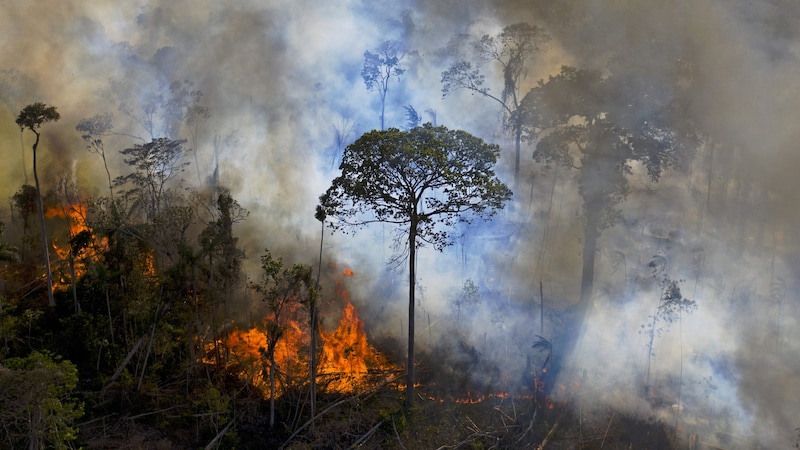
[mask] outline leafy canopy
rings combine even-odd
[[[448,233],[438,229],[437,225],[451,226],[460,221],[471,222],[474,217],[488,218],[494,215],[512,195],[511,190],[496,177],[494,170],[500,148],[461,130],[450,130],[443,126],[435,127],[429,123],[405,132],[395,128],[367,133],[346,148],[340,168],[341,174],[320,198],[325,215],[335,217],[339,220],[328,224],[335,229],[359,227],[374,222],[409,224],[414,234],[440,250],[450,243]]]
[[[563,67],[561,72],[546,82],[542,81],[525,96],[517,113],[528,139],[537,141],[532,159],[547,166],[554,165],[580,170],[580,193],[584,201],[587,214],[597,217],[601,228],[605,228],[619,221],[621,216],[616,207],[627,197],[629,190],[628,177],[632,170],[631,164],[634,160],[642,164],[653,181],[658,180],[664,170],[676,167],[689,152],[690,138],[677,129],[670,126],[677,112],[674,104],[652,95],[633,97],[622,106],[608,100],[622,97],[629,79],[619,76],[605,76],[597,71]]]
[[[23,108],[16,119],[16,124],[22,129],[28,129],[37,134],[39,129],[43,123],[58,121],[60,119],[60,115],[57,111],[55,106],[47,106],[45,103],[37,102]]]

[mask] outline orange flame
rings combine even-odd
[[[386,369],[391,368],[385,360],[368,342],[363,322],[360,318],[343,283],[337,280],[335,292],[344,305],[337,329],[329,332],[322,330],[320,334],[321,342],[321,354],[317,370],[319,386],[326,391],[344,393],[369,386],[374,377],[371,372],[375,369]],[[280,396],[295,383],[306,383],[309,371],[310,334],[308,323],[308,312],[298,303],[293,303],[288,311],[283,312],[281,323],[283,332],[275,347],[275,360],[277,369],[276,396]],[[265,396],[269,396],[269,362],[265,353],[267,342],[265,331],[266,323],[273,319],[268,314],[263,323],[247,330],[235,329],[225,341],[232,355],[227,366],[238,366],[240,377],[262,388]],[[341,275],[352,276],[353,270],[345,269]],[[205,362],[210,364],[211,358],[205,358]]]
[[[321,357],[319,375],[332,378],[327,390],[339,392],[349,392],[359,387],[363,387],[369,381],[369,368],[388,368],[387,362],[368,342],[363,322],[358,316],[355,306],[351,303],[350,296],[343,283],[336,281],[336,295],[344,302],[344,309],[337,329],[330,333],[321,332],[323,353]],[[351,275],[352,270],[346,269]]]
[[[235,329],[227,339],[227,346],[231,353],[229,365],[236,365],[240,370],[239,376],[257,386],[261,387],[268,396],[269,382],[269,362],[265,354],[267,346],[267,337],[264,331],[267,322],[266,317],[264,323],[246,330]],[[284,324],[285,328],[280,340],[276,343],[274,357],[278,374],[288,375],[276,377],[276,395],[280,396],[289,386],[280,380],[291,379],[300,379],[303,373],[307,373],[308,367],[307,358],[297,358],[308,351],[310,340],[307,330],[303,331],[299,320],[286,320]],[[295,304],[295,309],[288,314],[295,317],[301,308]]]
[[[55,237],[52,242],[53,249],[60,260],[68,263],[72,259],[74,275],[77,280],[84,275],[87,269],[86,265],[87,261],[93,259],[97,256],[98,248],[103,248],[107,246],[107,238],[100,241],[95,240],[94,244],[82,249],[80,255],[73,255],[69,243],[65,245],[59,245]],[[65,218],[68,226],[68,239],[71,239],[86,231],[92,233],[91,229],[86,223],[86,207],[81,204],[69,204],[71,205],[59,207],[48,207],[44,214],[48,219],[59,218]],[[54,279],[54,289],[61,290],[67,289],[70,283],[67,277],[71,278],[70,270],[62,270],[63,275]]]

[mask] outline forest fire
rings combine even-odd
[[[62,290],[66,289],[70,283],[67,279],[79,280],[86,272],[86,259],[96,256],[98,252],[97,246],[103,247],[107,245],[106,239],[98,243],[93,242],[95,238],[93,232],[86,223],[86,206],[79,204],[70,204],[66,206],[49,207],[45,211],[45,217],[49,219],[60,218],[66,219],[68,227],[67,244],[60,244],[55,236],[52,240],[52,246],[59,260],[68,264],[68,269],[61,269],[62,275],[54,278],[54,289]]]
[[[336,297],[342,302],[342,312],[337,328],[331,331],[321,330],[318,342],[319,361],[317,371],[317,383],[321,391],[341,393],[351,392],[371,385],[376,371],[384,371],[391,368],[383,356],[369,344],[363,323],[350,299],[350,295],[341,280],[336,280],[335,289]],[[298,302],[293,302],[288,310],[282,313],[280,338],[275,345],[274,355],[276,367],[276,396],[280,396],[289,389],[300,386],[307,382],[310,368],[309,360],[310,346],[308,311]],[[239,371],[239,376],[257,386],[264,388],[265,395],[268,396],[269,361],[267,352],[269,327],[275,325],[271,314],[265,317],[262,322],[249,329],[235,329],[226,340],[231,356],[229,366],[234,363]],[[341,275],[353,276],[352,270],[346,268]]]
[[[323,379],[327,380],[327,390],[338,392],[347,392],[359,387],[363,387],[368,384],[371,378],[369,374],[371,369],[386,369],[390,368],[385,359],[368,343],[363,322],[359,317],[355,307],[351,302],[349,293],[342,282],[337,280],[336,285],[336,296],[343,301],[342,315],[337,328],[332,333],[322,331],[322,357],[320,361],[319,374]],[[352,276],[352,270],[346,268],[342,275]]]

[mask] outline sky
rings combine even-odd
[[[66,173],[89,195],[104,195],[107,187],[101,159],[88,151],[75,127],[80,120],[110,111],[118,134],[106,140],[112,176],[126,169],[118,151],[142,141],[141,111],[126,116],[119,104],[138,105],[155,95],[169,96],[168,83],[179,80],[199,92],[211,115],[193,130],[181,129],[194,151],[185,184],[202,190],[217,168],[219,180],[251,214],[238,230],[242,244],[253,261],[264,247],[295,261],[313,263],[319,247],[319,223],[312,218],[317,199],[336,175],[336,132],[349,141],[380,125],[378,96],[366,89],[360,74],[365,53],[386,40],[400,40],[407,47],[406,72],[388,86],[387,126],[403,127],[406,106],[412,105],[428,121],[469,132],[502,146],[499,174],[510,184],[511,139],[503,132],[499,106],[483,96],[458,91],[442,98],[440,75],[452,61],[452,47],[521,21],[540,26],[554,38],[528,67],[522,93],[567,65],[606,71],[621,67],[657,87],[684,83],[680,98],[685,118],[702,130],[707,140],[686,172],[665,174],[658,184],[634,177],[633,192],[623,207],[626,222],[603,233],[593,311],[572,364],[588,368],[581,395],[641,415],[674,421],[678,410],[684,434],[696,432],[705,443],[737,447],[756,442],[771,449],[793,445],[800,422],[798,319],[795,228],[797,217],[799,119],[800,5],[792,0],[677,0],[672,2],[619,0],[411,1],[398,2],[286,0],[217,2],[207,1],[44,1],[0,0],[0,156],[0,197],[9,198],[31,175],[30,133],[21,138],[13,119],[22,107],[37,100],[57,107],[62,120],[44,126],[40,168],[45,189]],[[499,365],[509,374],[522,369],[526,359],[534,333],[529,314],[538,309],[540,280],[546,297],[546,334],[558,327],[558,312],[577,299],[580,277],[580,204],[573,176],[565,171],[544,174],[530,163],[531,146],[523,148],[523,187],[515,191],[515,203],[495,221],[463,231],[455,245],[441,254],[426,248],[420,258],[420,310],[429,338],[418,337],[423,349],[468,342],[482,352],[485,367]],[[404,306],[402,267],[391,267],[393,229],[378,226],[352,236],[324,234],[326,258],[352,266],[354,299],[374,334],[401,334]],[[658,255],[668,261],[669,277],[682,280],[682,292],[699,307],[657,338],[652,372],[667,387],[659,407],[627,385],[640,378],[647,358],[646,339],[639,333],[660,294],[646,265]],[[453,325],[453,304],[466,278],[476,279],[484,299]],[[487,87],[499,93],[497,70],[487,65]],[[679,399],[674,390],[677,373],[682,380]],[[4,206],[0,220],[10,222],[10,211]]]

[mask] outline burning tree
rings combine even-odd
[[[253,285],[254,289],[261,294],[268,307],[269,315],[265,321],[264,332],[266,339],[266,347],[260,351],[268,358],[269,366],[270,404],[270,427],[274,427],[275,419],[275,398],[276,382],[275,377],[277,369],[275,355],[278,342],[286,331],[288,314],[293,304],[313,302],[315,291],[311,268],[301,264],[296,264],[291,267],[285,267],[281,258],[275,259],[268,250],[261,258],[262,266],[262,282]]]
[[[451,244],[450,233],[440,227],[450,227],[460,221],[471,222],[474,217],[491,218],[512,195],[510,189],[495,176],[494,168],[499,152],[499,148],[465,132],[426,124],[404,132],[394,128],[366,133],[346,148],[340,168],[342,174],[333,181],[331,187],[319,198],[326,215],[337,218],[338,222],[328,222],[333,229],[355,229],[377,222],[406,226],[408,238],[409,288],[409,309],[406,408],[413,406],[414,375],[414,322],[416,249],[427,242],[439,251]]]

